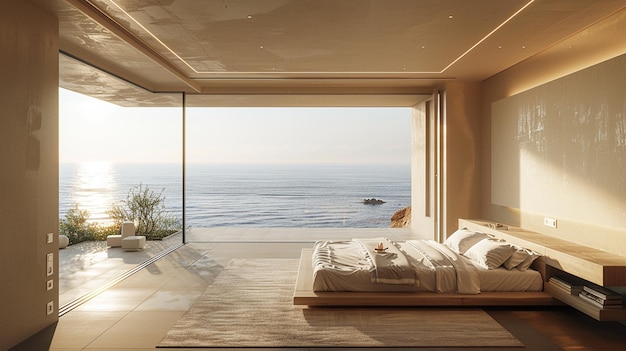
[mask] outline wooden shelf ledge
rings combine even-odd
[[[626,257],[585,246],[569,242],[565,240],[511,226],[506,230],[489,228],[490,221],[459,219],[459,227],[495,235],[517,245],[536,251],[545,257],[545,263],[550,266],[602,286],[626,286]]]

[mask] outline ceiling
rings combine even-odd
[[[449,81],[482,81],[583,31],[591,25],[625,8],[626,1],[566,0],[193,0],[35,0],[56,12],[60,21],[60,83],[62,87],[126,106],[165,106],[180,105],[180,92],[187,92],[189,104],[208,106],[245,106],[254,105],[411,106],[438,87]]]

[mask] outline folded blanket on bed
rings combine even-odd
[[[374,238],[370,239],[352,239],[361,246],[365,254],[369,259],[373,267],[372,272],[372,283],[394,284],[415,285],[417,282],[416,276],[412,266],[407,258],[401,250],[397,248],[395,244],[386,238]],[[386,249],[384,252],[377,252],[376,249],[381,241]]]
[[[344,245],[345,241],[317,241],[314,246],[312,260],[314,272],[325,269],[331,269],[335,272],[342,275],[349,275],[355,272],[363,270],[370,270],[372,265],[367,258],[364,258],[361,250],[357,249],[356,244],[348,246]]]
[[[451,250],[446,246],[432,240],[410,240],[406,241],[417,250],[423,258],[420,262],[434,270],[435,274],[437,292],[442,292],[466,294],[476,294],[480,293],[480,279],[477,271],[475,267],[461,258],[457,253]]]

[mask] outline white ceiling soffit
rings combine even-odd
[[[138,86],[131,82],[104,72],[89,65],[64,55],[60,55],[59,60],[59,84],[62,88],[81,93],[122,106],[129,107],[135,107],[139,106],[146,107],[182,107],[182,93],[152,93]]]
[[[61,49],[77,66],[87,64],[152,92],[182,92],[223,96],[237,96],[238,101],[251,101],[260,96],[295,95],[299,96],[344,95],[344,100],[369,93],[378,96],[425,94],[449,80],[482,81],[550,47],[623,8],[625,1],[568,0],[283,0],[67,0],[57,6],[60,22]],[[72,67],[62,70],[61,84],[78,90],[80,77],[63,77]],[[220,98],[206,98],[217,103]]]

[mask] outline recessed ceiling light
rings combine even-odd
[[[521,46],[522,49],[526,49],[526,46],[524,45]]]
[[[459,56],[442,69],[438,71],[428,72],[422,72],[425,73],[441,73],[445,72],[486,40],[492,36],[492,35],[536,1],[537,0],[524,0],[528,1],[514,13],[466,50]],[[191,70],[196,73],[213,73],[209,71],[202,71],[195,68],[176,52],[168,46],[153,33],[125,10],[117,3],[120,0],[107,0],[112,4],[128,18],[141,28],[144,32],[155,40],[165,49],[173,55]],[[448,18],[450,19],[454,19],[454,15],[449,13]],[[254,15],[246,15],[247,19],[252,19]],[[260,45],[259,48],[264,49],[264,45]],[[426,46],[423,45],[420,47],[425,50]],[[293,60],[293,58],[288,58],[289,62]],[[497,48],[502,49],[502,45]],[[570,45],[570,49],[574,48]]]
[[[500,45],[499,44],[498,49],[502,49],[502,45]]]
[[[448,70],[448,69],[459,61],[478,46],[488,39],[493,34],[505,25],[523,11],[532,4],[536,0],[529,0],[528,2],[503,22],[497,26],[490,32],[473,45],[458,57],[441,70],[439,73],[442,73]]]

